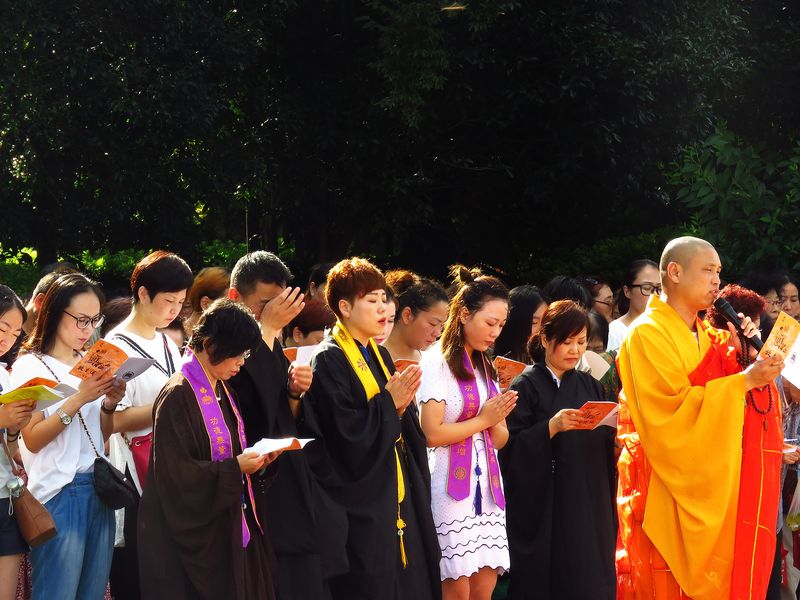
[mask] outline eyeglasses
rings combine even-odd
[[[90,325],[94,329],[98,328],[105,320],[105,315],[100,314],[94,317],[78,317],[65,310],[63,312],[74,319],[75,319],[77,327],[80,329],[87,329]]]
[[[251,351],[250,350],[246,350],[246,351],[239,355],[235,357],[238,360],[242,360],[240,361],[246,362],[251,355]]]
[[[607,306],[611,306],[613,305],[613,301],[605,301],[597,299],[592,300],[594,301],[592,302],[597,303]]]
[[[654,292],[660,295],[662,291],[662,287],[659,285],[655,285],[647,283],[643,284],[634,284],[629,287],[634,288],[639,287],[640,293],[644,296],[650,296]]]

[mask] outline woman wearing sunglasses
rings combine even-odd
[[[631,325],[636,318],[643,313],[652,294],[660,295],[661,291],[660,274],[656,263],[647,259],[641,259],[633,262],[629,268],[622,291],[630,303],[628,311],[622,316],[609,324],[608,342],[607,351],[618,350],[627,334]]]
[[[112,431],[115,408],[125,391],[125,383],[115,381],[113,374],[104,372],[88,380],[82,380],[69,373],[80,360],[83,347],[93,332],[103,322],[102,308],[104,297],[98,285],[81,274],[73,273],[59,276],[45,295],[33,332],[15,363],[11,377],[12,387],[17,387],[36,376],[58,381],[77,389],[77,393],[43,411],[35,412],[22,434],[20,449],[29,476],[28,489],[51,513],[59,535],[31,551],[34,599],[67,598],[103,598],[111,563],[114,537],[114,511],[100,501],[93,488],[93,471],[95,458]]]

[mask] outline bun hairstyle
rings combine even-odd
[[[479,269],[475,268],[470,269],[462,265],[455,265],[450,268],[450,272],[456,292],[451,302],[442,337],[442,349],[443,355],[451,371],[458,380],[468,380],[469,376],[463,364],[464,340],[464,332],[460,317],[461,313],[465,310],[470,316],[479,311],[487,301],[498,299],[508,302],[509,292],[506,286],[496,277],[483,275]],[[495,375],[491,362],[485,356],[491,376]]]
[[[449,301],[447,294],[443,287],[433,280],[422,277],[408,270],[397,269],[389,271],[385,275],[387,284],[394,292],[398,316],[407,306],[415,317],[421,312],[428,311],[435,303]]]

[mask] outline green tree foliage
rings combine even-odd
[[[670,181],[676,189],[676,196],[693,214],[691,232],[716,244],[725,263],[741,274],[747,269],[763,268],[772,269],[800,267],[800,238],[797,234],[797,226],[800,221],[800,147],[794,148],[785,159],[764,144],[749,145],[722,125],[705,141],[685,147],[681,161],[673,166]]]
[[[36,246],[43,264],[58,256],[160,246],[182,252],[193,265],[205,261],[202,242],[279,249],[299,273],[314,262],[357,253],[441,275],[450,261],[482,262],[504,273],[532,273],[533,265],[599,243],[681,222],[687,215],[665,194],[661,166],[674,158],[679,147],[710,134],[710,124],[727,109],[734,122],[743,85],[755,87],[757,35],[777,35],[757,11],[735,0],[621,2],[617,0],[533,3],[509,0],[467,2],[463,10],[445,10],[451,3],[426,0],[302,0],[253,3],[169,0],[113,1],[107,3],[0,0],[0,205],[0,239],[6,247]],[[777,102],[767,114],[773,116],[783,109]]]

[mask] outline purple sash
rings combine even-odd
[[[447,485],[447,494],[455,500],[463,500],[469,496],[472,462],[472,435],[464,440],[450,446],[450,452]],[[463,400],[463,410],[456,422],[460,422],[473,418],[479,413],[480,401],[477,385],[477,380],[470,361],[464,352],[464,365],[471,378],[465,381],[458,380],[459,386]],[[487,463],[489,471],[489,483],[495,503],[500,509],[504,510],[506,504],[500,480],[499,467],[490,434],[486,429],[483,433]],[[497,394],[497,389],[489,375],[485,364],[485,360],[482,356],[484,374],[487,385],[487,399],[491,398]],[[475,483],[480,486],[480,481]]]
[[[233,458],[233,452],[231,435],[205,370],[194,355],[189,353],[180,371],[191,386],[203,418],[210,445],[212,462],[218,462]],[[239,440],[242,449],[247,448],[247,443],[243,423],[236,405],[223,382],[223,387],[237,422]],[[254,496],[250,476],[244,475],[255,520],[262,534],[263,530],[256,514]],[[243,547],[247,547],[251,537],[250,531],[246,521],[243,502],[242,507],[242,539]]]

